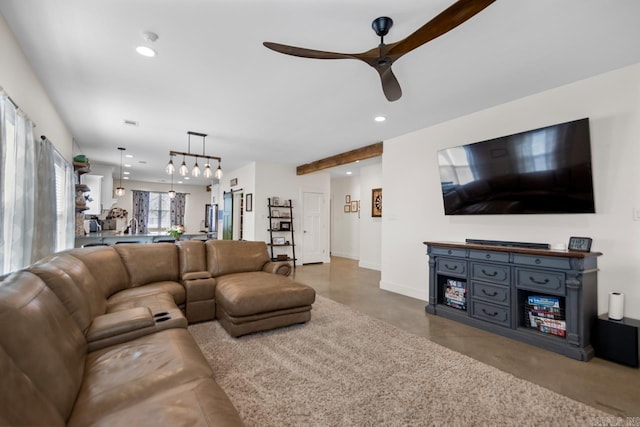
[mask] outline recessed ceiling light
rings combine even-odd
[[[348,175],[352,175],[352,172],[351,171],[347,171],[346,174]]]
[[[123,177],[124,180],[128,180],[130,178],[128,177]]]
[[[176,182],[179,184],[180,184],[184,183],[181,181]]]
[[[130,154],[125,155],[126,158],[133,158],[134,156]]]
[[[184,177],[184,180],[188,180],[191,178],[189,177]]]
[[[152,57],[156,56],[156,52],[152,49],[146,46],[138,46],[137,48],[136,46],[136,51],[141,55],[147,57]]]
[[[124,164],[124,167],[131,167],[131,164]]]
[[[123,172],[124,175],[128,175],[131,173],[128,171]]]
[[[373,119],[377,122],[384,122],[386,119],[386,117],[384,116],[377,116]]]

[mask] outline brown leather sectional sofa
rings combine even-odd
[[[217,318],[232,336],[308,321],[315,296],[313,289],[285,277],[292,270],[288,263],[270,262],[265,242],[185,241],[177,243],[136,244],[75,249],[52,255],[23,270],[0,278],[0,388],[0,425],[86,426],[90,425],[123,426],[169,425],[174,426],[235,426],[243,424],[231,401],[213,379],[214,374],[186,327],[190,323]]]

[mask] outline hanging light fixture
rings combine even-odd
[[[171,175],[175,172],[175,165],[173,164],[172,157],[176,155],[183,155],[183,161],[178,170],[178,173],[185,178],[190,172],[188,167],[186,164],[186,156],[195,157],[196,161],[191,173],[193,177],[198,177],[201,175],[208,179],[212,178],[213,175],[218,179],[222,179],[221,157],[206,155],[205,146],[205,141],[207,134],[200,133],[196,132],[188,131],[188,152],[172,151],[169,152],[170,156],[170,160],[164,170]],[[191,153],[190,148],[190,139],[191,135],[203,137],[203,150],[202,155],[195,153]],[[210,160],[218,160],[218,167],[214,174],[210,164]],[[203,171],[199,168],[198,158],[205,159],[206,163]]]
[[[170,160],[165,169],[166,173],[172,175],[175,171],[175,167],[173,162],[172,159],[173,155],[172,157],[171,155]]]
[[[212,177],[213,173],[210,166],[209,162],[207,161],[204,168],[203,177],[209,179]],[[205,147],[205,143],[206,135],[203,135],[203,158],[206,158]]]
[[[183,161],[179,169],[179,174],[182,176],[186,176],[189,174],[189,170],[186,164],[185,159],[185,155],[183,155]]]
[[[195,177],[199,177],[201,173],[200,169],[198,165],[198,158],[196,155],[196,161],[194,166],[192,170],[192,175]]]
[[[122,178],[123,172],[122,174],[123,162],[123,152],[127,149],[122,147],[118,147],[118,151],[119,149],[121,154],[120,169],[120,185],[115,190],[115,194],[117,197],[124,196],[125,194],[125,189],[122,185]]]
[[[176,197],[176,192],[173,187],[173,174],[171,174],[171,188],[169,192],[168,191],[168,196],[172,199]]]

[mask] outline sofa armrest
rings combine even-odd
[[[184,281],[202,279],[206,279],[211,278],[211,274],[207,271],[199,271],[197,272],[192,272],[184,273],[182,276],[182,280]]]
[[[263,271],[270,273],[283,275],[288,276],[290,275],[292,270],[291,265],[288,261],[280,261],[274,262],[270,261],[265,264],[263,268]]]
[[[129,309],[108,313],[94,318],[88,329],[86,336],[90,351],[107,346],[128,341],[134,338],[148,334],[155,331],[155,322],[151,311],[146,307],[137,307]]]
[[[215,295],[216,279],[211,277],[210,272],[194,272],[183,274],[183,286],[185,287],[186,297],[185,311],[188,323],[192,323],[215,319]]]

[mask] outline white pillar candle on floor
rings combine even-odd
[[[624,294],[619,292],[611,292],[609,295],[609,301],[608,318],[614,320],[622,320],[624,316]]]

